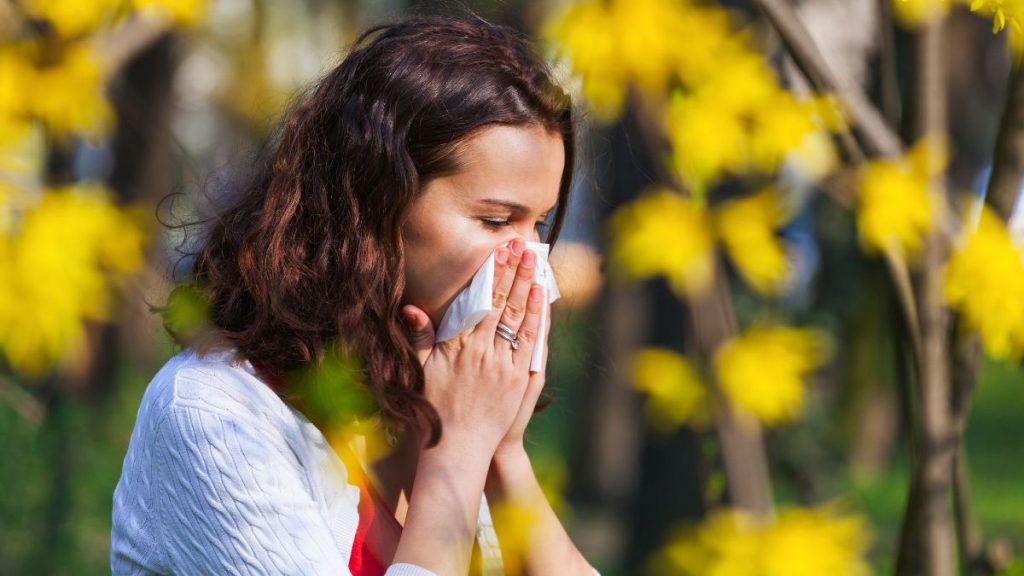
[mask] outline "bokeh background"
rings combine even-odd
[[[0,574],[96,574],[108,572],[111,500],[142,393],[153,374],[176,351],[150,307],[162,305],[190,262],[179,252],[191,229],[179,224],[207,217],[226,201],[282,118],[366,26],[410,14],[473,14],[518,28],[535,38],[582,114],[579,173],[567,224],[552,259],[563,295],[555,309],[548,383],[555,402],[530,425],[530,451],[552,501],[586,557],[604,574],[822,575],[827,574],[1024,574],[1013,553],[1024,549],[1024,204],[1019,200],[1024,166],[1024,84],[1016,67],[1024,5],[1018,0],[802,0],[525,0],[446,2],[331,0],[0,0]]]

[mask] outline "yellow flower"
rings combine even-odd
[[[116,9],[124,2],[120,0],[29,0],[26,6],[26,12],[35,17],[47,20],[60,35],[66,37],[75,37],[85,33],[91,32],[110,20]]]
[[[818,576],[826,574],[833,576],[867,576],[872,572],[864,558],[870,540],[864,519],[856,516],[841,517],[834,506],[827,505],[818,508],[806,509],[797,508],[782,512],[775,523],[763,533],[761,544],[763,551],[760,557],[764,576]]]
[[[938,214],[938,205],[930,180],[944,170],[947,154],[944,141],[937,138],[926,138],[917,143],[905,157],[893,160],[876,160],[865,165],[860,174],[859,206],[857,220],[861,241],[867,249],[882,250],[888,247],[896,248],[909,257],[913,257],[918,253],[924,237],[932,228]]]
[[[678,48],[675,53],[675,70],[681,80],[688,88],[695,89],[708,81],[711,77],[722,72],[723,68],[750,52],[747,44],[749,35],[744,31],[733,30],[730,20],[730,14],[725,10],[715,5],[699,5],[689,2],[683,2],[683,8],[675,22],[676,38],[686,38],[686,43],[677,43]],[[714,54],[715,58],[708,58],[707,54]]]
[[[792,421],[801,414],[805,404],[806,375],[824,363],[828,356],[828,346],[824,335],[813,330],[782,327],[755,327],[726,342],[716,351],[713,361],[718,384],[740,414],[749,414],[768,424]]]
[[[704,209],[693,201],[666,190],[660,190],[648,194],[622,207],[610,218],[608,223],[611,240],[609,251],[609,261],[614,268],[627,276],[640,279],[656,276],[665,276],[671,286],[679,295],[696,296],[711,285],[714,268],[713,237],[708,217]]]
[[[25,116],[28,96],[25,88],[32,85],[33,71],[31,65],[21,51],[9,46],[0,47],[0,142],[5,142],[12,139],[11,127],[20,125]]]
[[[944,278],[945,295],[947,302],[961,314],[967,328],[978,332],[986,353],[995,358],[1020,358],[1024,353],[1024,267],[1024,248],[1015,245],[1007,229],[995,214],[986,206],[982,211],[977,228],[966,237],[948,262]]]
[[[678,531],[652,561],[653,573],[688,576],[866,576],[872,572],[864,558],[870,537],[865,521],[857,515],[841,515],[833,504],[814,508],[797,508],[783,511],[774,522],[760,521],[742,511],[726,509],[715,511],[699,526]]]
[[[560,17],[551,19],[544,24],[542,35],[559,45],[572,61],[573,68],[582,78],[582,90],[596,116],[601,120],[610,121],[620,113],[625,97],[625,85],[628,80],[613,31],[615,26],[611,15],[602,3],[585,2],[573,5]]]
[[[1024,12],[1024,3],[1019,0],[972,0],[970,3],[970,11],[991,14],[993,21],[993,33],[997,33],[1004,29],[1008,21],[1020,27],[1021,17]]]
[[[143,16],[162,18],[168,18],[176,24],[187,26],[193,26],[199,24],[206,15],[208,0],[132,0],[135,7]]]
[[[669,432],[686,423],[701,425],[707,424],[709,417],[706,404],[707,400],[705,389],[696,372],[683,356],[667,348],[647,348],[636,353],[633,359],[633,380],[635,388],[648,394],[645,407],[648,423],[658,431]]]
[[[771,175],[787,157],[798,152],[813,136],[826,134],[819,125],[821,121],[816,113],[821,105],[818,100],[802,102],[786,90],[778,89],[772,97],[754,112],[750,132],[751,163],[763,173]],[[819,179],[828,173],[837,162],[832,158],[825,157],[825,164],[816,166],[808,173],[817,173]],[[827,137],[824,142],[831,143]]]
[[[681,51],[677,24],[687,3],[676,0],[613,0],[611,4],[611,15],[622,63],[641,87],[651,91],[663,91],[675,67],[675,54]]]
[[[748,162],[745,120],[732,109],[723,105],[709,94],[699,93],[693,96],[687,96],[677,93],[672,96],[666,118],[666,130],[672,145],[675,168],[698,197],[703,197],[708,186],[725,173],[744,169]]]
[[[746,281],[757,291],[764,294],[777,294],[784,286],[789,274],[789,267],[784,246],[776,235],[776,230],[788,220],[788,216],[780,203],[778,192],[772,187],[750,196],[725,202],[716,211],[716,229],[729,255]]]
[[[952,4],[951,0],[894,0],[892,4],[896,18],[903,26],[912,28],[933,20],[947,15]]]
[[[539,519],[536,508],[530,506],[526,503],[512,500],[504,500],[490,505],[493,522],[501,540],[502,561],[505,574],[524,574],[525,560],[530,547],[535,544],[534,538],[538,532],[535,526]]]
[[[51,129],[59,133],[73,132],[95,137],[103,135],[112,125],[113,114],[104,94],[104,79],[98,55],[90,48],[83,45],[72,45],[66,49],[61,60],[53,66],[36,69],[34,76],[25,84],[29,111],[40,119]]]
[[[675,167],[699,197],[706,187],[727,173],[740,174],[753,170],[770,175],[775,173],[783,161],[792,156],[804,173],[819,180],[835,165],[834,152],[822,150],[824,131],[841,127],[840,117],[829,99],[820,96],[801,102],[780,86],[774,74],[758,53],[748,51],[740,53],[721,63],[719,69],[710,73],[689,93],[673,93],[665,121],[665,128],[673,148]]]
[[[32,375],[39,375],[77,350],[83,338],[82,322],[86,320],[107,320],[110,315],[111,288],[116,281],[141,266],[144,237],[142,229],[133,215],[119,209],[109,201],[104,190],[97,186],[80,186],[46,192],[38,205],[28,211],[15,235],[0,235],[0,274],[5,279],[0,284],[0,350],[17,371]]]
[[[700,526],[680,529],[671,537],[668,544],[656,554],[651,563],[651,573],[685,576],[749,576],[758,574],[757,565],[761,551],[758,535],[760,523],[750,515],[738,510],[725,509],[712,512]]]
[[[729,25],[728,14],[720,8],[709,8],[678,0],[612,0],[608,2],[584,2],[573,4],[562,13],[546,21],[542,28],[542,36],[554,43],[569,59],[575,72],[581,76],[583,94],[591,104],[598,118],[607,121],[615,118],[621,110],[628,83],[632,82],[645,91],[661,94],[676,77],[691,84],[698,83],[711,73],[720,70],[719,60],[745,52]],[[706,54],[716,54],[716,59],[707,59]]]

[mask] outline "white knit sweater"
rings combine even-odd
[[[145,390],[114,499],[110,565],[114,575],[187,574],[287,574],[343,576],[349,574],[348,565],[358,521],[359,488],[348,483],[346,469],[318,429],[257,378],[250,362],[233,363],[233,351],[213,352],[201,358],[186,350],[168,361]],[[486,574],[502,573],[500,552],[486,502],[482,497],[477,537]],[[393,564],[386,576],[434,576],[431,571],[411,564]]]

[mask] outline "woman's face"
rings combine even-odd
[[[458,153],[462,163],[462,171],[430,180],[411,206],[403,230],[406,259],[405,265],[406,285],[402,303],[415,305],[427,313],[436,328],[451,302],[470,282],[478,269],[494,249],[516,238],[539,242],[540,224],[555,206],[564,167],[564,148],[560,134],[549,132],[539,126],[510,126],[496,125],[483,128],[466,140]]]

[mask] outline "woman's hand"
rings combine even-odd
[[[496,449],[494,455],[495,461],[508,457],[518,457],[524,453],[524,438],[526,429],[533,415],[537,402],[545,384],[545,370],[530,373],[526,390],[515,419]],[[517,291],[522,290],[528,279],[532,281],[536,265],[536,257],[528,249],[521,258],[513,252],[504,266],[495,269],[495,298],[499,299],[506,294],[510,303],[516,303],[520,296]],[[551,314],[546,289],[542,289],[541,304],[546,310],[543,316],[547,319],[536,336],[539,341],[545,343],[541,366],[546,368],[547,362],[548,348],[546,344],[550,326]],[[506,307],[500,321],[507,325],[521,337],[524,320],[519,308],[514,305]],[[531,255],[528,259],[526,253]]]
[[[537,340],[547,334],[540,326],[541,307],[547,306],[542,288],[533,284],[536,257],[518,238],[507,248],[499,248],[495,256],[495,289],[491,313],[473,328],[450,340],[433,345],[434,330],[426,313],[412,305],[404,306],[403,313],[412,333],[411,340],[424,367],[426,395],[440,415],[443,429],[441,443],[455,443],[459,448],[486,453],[488,459],[498,451],[522,444],[522,435],[543,384],[543,373],[529,373],[530,362]],[[496,334],[499,320],[516,332],[521,346],[514,351],[509,342]]]

